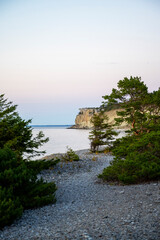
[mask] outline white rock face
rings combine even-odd
[[[75,122],[76,127],[79,128],[92,128],[93,126],[92,122],[91,124],[91,119],[93,115],[93,114],[98,112],[96,108],[81,108],[79,113],[76,117]]]
[[[76,128],[89,129],[93,127],[93,124],[91,123],[91,119],[93,115],[93,114],[97,113],[98,115],[98,109],[96,108],[81,108],[79,109],[80,111],[76,117],[75,121],[75,125],[74,128]],[[118,117],[117,116],[117,110],[110,110],[105,113],[108,117],[109,119],[109,123],[114,124],[114,118]],[[127,128],[127,125],[125,123],[121,123],[123,124],[119,127],[122,128]],[[120,109],[118,110],[119,112],[120,110]]]

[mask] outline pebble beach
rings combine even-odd
[[[103,182],[96,177],[104,168],[108,166],[113,157],[111,154],[92,154],[87,150],[81,150],[76,152],[80,156],[80,161],[67,163],[63,162],[58,163],[53,169],[42,171],[39,176],[48,182],[54,181],[57,186],[56,197],[57,201],[55,204],[36,209],[24,211],[21,219],[17,220],[10,226],[6,226],[0,233],[0,240],[82,240],[86,239],[91,240],[95,240],[99,239],[106,240],[156,240],[160,239],[160,181],[142,184],[125,186],[121,185],[115,185]],[[47,157],[49,160],[53,155]]]

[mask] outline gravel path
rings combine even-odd
[[[112,156],[101,154],[90,154],[85,150],[77,151],[80,157],[80,161],[66,164],[62,163],[57,164],[53,170],[47,170],[42,172],[43,178],[48,181],[55,181],[58,187],[56,194],[57,200],[56,204],[33,210],[29,210],[25,211],[21,219],[16,221],[10,227],[5,227],[3,231],[0,231],[0,239],[3,240],[47,240],[52,239],[63,240],[85,240],[83,239],[94,240],[100,239],[109,240],[156,240],[160,239],[160,182],[145,184],[126,186],[116,186],[107,184],[102,182],[97,179],[97,174],[101,173],[104,167],[108,166],[109,162],[112,160]]]

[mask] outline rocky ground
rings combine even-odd
[[[63,240],[85,240],[83,239],[94,240],[100,239],[107,240],[156,240],[160,239],[160,182],[126,186],[117,186],[101,182],[97,177],[97,174],[101,173],[104,167],[108,166],[109,162],[112,160],[112,156],[101,154],[91,154],[86,150],[82,150],[77,152],[80,157],[80,162],[62,163],[58,163],[54,169],[42,171],[41,176],[47,181],[55,181],[58,187],[56,194],[57,198],[56,204],[43,207],[38,209],[25,211],[21,219],[16,221],[10,226],[4,228],[0,233],[0,240],[47,240],[52,239]]]

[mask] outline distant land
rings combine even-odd
[[[76,129],[91,129],[93,128],[93,124],[91,122],[91,118],[92,118],[94,114],[98,114],[99,110],[98,108],[91,107],[89,108],[80,108],[78,113],[75,119],[75,125],[74,125],[69,128]],[[112,106],[108,106],[108,108],[106,108],[105,114],[108,118],[110,120],[108,120],[110,124],[114,124],[115,122],[115,120],[113,119],[117,118],[117,110],[119,111],[123,110],[118,107],[120,106],[114,105]],[[122,129],[126,129],[131,128],[124,122],[119,126],[114,128]]]
[[[67,128],[73,126],[71,125],[31,125],[31,127],[37,128],[41,127],[42,128],[47,128],[45,127],[50,128]]]

